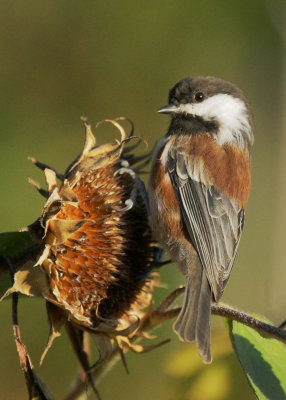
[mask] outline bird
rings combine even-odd
[[[209,364],[212,360],[210,338],[210,322],[211,304],[220,300],[232,269],[244,224],[245,211],[251,187],[251,168],[250,151],[254,140],[252,117],[249,103],[244,94],[236,85],[220,78],[208,76],[194,76],[182,79],[170,90],[168,104],[157,111],[161,114],[170,114],[171,120],[166,135],[159,141],[154,151],[148,186],[149,206],[149,221],[155,238],[169,253],[173,262],[177,263],[185,278],[185,287],[183,305],[173,328],[181,340],[187,342],[195,341],[199,353],[203,362]]]

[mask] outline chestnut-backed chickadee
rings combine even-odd
[[[233,265],[244,223],[244,213],[249,195],[251,182],[250,149],[253,142],[252,125],[248,103],[241,90],[231,83],[218,78],[198,76],[183,79],[170,90],[168,105],[161,108],[157,112],[171,114],[171,122],[167,133],[155,148],[149,185],[150,221],[155,237],[169,252],[173,261],[177,262],[186,278],[184,301],[181,311],[174,325],[174,329],[182,341],[195,341],[203,361],[211,362],[210,337],[210,311],[211,301],[217,302],[222,295]]]

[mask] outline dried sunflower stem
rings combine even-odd
[[[286,341],[286,332],[282,329],[263,322],[251,316],[246,313],[224,305],[213,304],[211,307],[211,313],[219,316],[226,317],[239,322],[256,330],[280,340]],[[140,330],[132,341],[140,341],[143,337],[143,335],[140,336],[140,332],[147,332],[154,329],[163,323],[178,316],[181,308],[179,307],[168,310],[168,308],[172,303],[184,290],[184,288],[180,287],[173,292],[145,319],[141,325]],[[93,368],[93,376],[97,384],[114,365],[120,358],[120,351],[116,347],[107,359],[97,367]],[[65,399],[66,400],[79,400],[81,396],[87,388],[85,383],[79,377],[75,382],[73,387]]]
[[[35,372],[29,355],[26,347],[22,340],[19,326],[18,321],[18,293],[12,293],[12,315],[13,333],[17,351],[18,353],[20,365],[23,371],[25,377],[26,385],[28,392],[29,400],[53,400],[54,398],[52,394],[48,388]],[[6,257],[6,261],[8,266],[13,280],[14,280],[14,273],[15,269],[10,259]]]
[[[17,314],[18,294],[14,292],[12,302],[13,328],[13,332],[17,350],[19,357],[20,365],[24,373],[27,388],[29,397],[29,400],[52,400],[55,399],[47,387],[40,379],[35,372],[32,365],[31,360],[26,347],[22,341],[19,326],[17,320]]]

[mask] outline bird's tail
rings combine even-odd
[[[210,318],[211,296],[211,290],[205,273],[199,261],[188,267],[188,272],[186,278],[186,285],[183,305],[180,313],[173,327],[176,332],[182,341],[195,341],[202,360],[206,363],[210,363],[212,359],[210,344]]]

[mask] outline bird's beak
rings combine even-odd
[[[172,104],[167,104],[169,105],[164,106],[157,110],[158,113],[166,114],[170,114],[178,112],[178,107],[176,107],[176,106]]]

